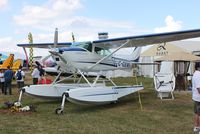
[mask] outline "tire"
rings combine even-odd
[[[63,114],[63,110],[61,108],[57,108],[55,111],[55,113],[59,115],[62,114]]]

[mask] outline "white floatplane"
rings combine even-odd
[[[68,66],[71,66],[76,69],[76,70],[86,82],[89,85],[86,87],[75,87],[67,91],[68,89],[63,93],[63,97],[61,107],[56,110],[56,113],[63,113],[65,98],[70,101],[80,104],[102,104],[107,103],[114,102],[120,98],[129,94],[143,89],[143,85],[129,86],[125,86],[121,87],[116,85],[112,80],[108,78],[113,85],[109,87],[105,86],[95,86],[98,80],[101,72],[105,71],[131,68],[133,64],[138,64],[138,62],[128,60],[114,57],[113,55],[122,48],[136,47],[136,51],[140,47],[146,45],[162,43],[179,40],[200,37],[200,29],[195,29],[197,30],[192,30],[171,32],[156,34],[145,35],[137,36],[133,36],[117,38],[109,39],[103,39],[94,41],[84,42],[59,43],[57,43],[55,47],[67,45],[63,48],[53,49],[49,52],[53,55],[59,57],[60,60]],[[96,78],[94,82],[92,83],[86,78],[84,74],[88,72],[98,72],[99,74]],[[55,43],[50,43],[48,44],[37,44],[31,46],[35,46],[39,45],[41,47],[52,45]],[[18,46],[25,47],[30,47],[30,44],[18,44]],[[111,49],[116,49],[112,52],[108,51]],[[46,90],[46,95],[48,95],[48,90]]]
[[[47,71],[52,72],[59,73],[58,75],[52,84],[44,85],[31,85],[24,87],[21,89],[18,101],[21,102],[23,93],[39,98],[46,99],[50,100],[57,99],[61,98],[64,91],[68,91],[66,90],[82,87],[84,87],[91,86],[86,83],[78,83],[81,81],[82,77],[75,83],[65,84],[61,83],[66,79],[71,79],[74,77],[74,73],[76,73],[75,76],[81,76],[81,74],[70,64],[66,64],[67,61],[58,55],[54,54],[51,54],[52,58],[54,59],[56,64],[57,64],[56,67],[50,68],[48,67],[44,68],[46,72]],[[58,52],[62,53],[68,47],[70,47],[68,45],[64,45],[64,43],[58,43],[58,31],[56,28],[54,38],[54,43],[52,44],[47,43],[43,44],[32,44],[31,47],[38,48],[46,48],[52,50],[52,52]],[[90,72],[84,73],[84,76],[95,77],[97,77],[98,74],[99,75],[98,78],[101,77],[101,78],[105,78],[105,73],[101,72],[103,73]],[[136,48],[133,52],[133,59],[139,59],[141,48],[137,49]],[[93,83],[97,83],[93,86],[105,86],[105,80],[103,80],[104,82],[102,83],[102,80],[99,84],[98,79],[93,81],[95,82]],[[30,47],[30,44],[18,44],[18,46],[26,48],[26,47]],[[62,76],[63,74],[67,74],[67,77],[63,79],[58,81],[58,77],[59,79],[61,74]],[[43,61],[38,62],[41,64]],[[46,56],[49,58],[50,55]],[[46,59],[46,58],[47,57],[43,58]],[[67,47],[62,47],[65,46]],[[65,90],[64,88],[65,86]]]

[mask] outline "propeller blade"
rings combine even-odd
[[[58,56],[66,65],[67,63],[67,62],[58,52],[52,51],[48,51],[53,55]]]
[[[51,55],[50,54],[46,56],[41,59],[43,63],[44,62],[51,56]]]
[[[56,48],[58,43],[58,28],[55,29],[54,40],[54,48]]]
[[[46,56],[42,58],[41,57],[41,62],[43,66],[45,65],[45,61],[50,57],[51,57],[51,54],[50,54]]]

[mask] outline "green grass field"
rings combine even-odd
[[[4,102],[7,101],[14,101],[18,99],[18,93],[15,80],[13,83],[13,95],[10,96],[0,95],[0,122],[0,134],[57,134],[105,134],[116,134],[120,133],[129,134],[189,134],[193,133],[192,129],[193,127],[193,104],[191,98],[191,93],[187,92],[175,92],[175,100],[166,100],[162,101],[157,97],[153,87],[152,79],[148,78],[141,78],[137,81],[143,82],[145,89],[140,92],[143,108],[143,110],[140,109],[138,98],[138,93],[135,93],[121,99],[118,103],[100,106],[82,106],[74,104],[67,102],[65,106],[64,115],[55,115],[55,109],[59,107],[61,103],[60,101],[50,101],[42,100],[30,97],[24,95],[22,100],[23,106],[32,104],[38,107],[36,112],[20,112],[22,113],[15,112],[13,113],[8,110],[3,110]],[[133,83],[133,78],[119,78],[114,80],[117,84],[124,85]],[[32,79],[28,76],[26,78],[26,84],[30,84]]]

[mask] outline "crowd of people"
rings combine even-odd
[[[8,69],[0,68],[0,86],[2,94],[8,95],[12,95],[12,80],[15,79],[17,83],[18,89],[22,89],[20,88],[24,87],[25,83],[24,81],[25,77],[25,72],[22,70],[22,66],[18,67],[20,68],[15,72],[14,73],[11,69],[9,65],[7,68]],[[43,78],[44,76],[45,71],[42,68],[42,66],[35,64],[32,66],[34,67],[33,71],[31,75],[33,79],[33,84],[38,84],[39,79]]]
[[[7,68],[8,69],[1,68],[0,71],[0,76],[1,88],[2,94],[8,95],[6,94],[12,95],[12,80],[15,78],[17,82],[18,87],[19,89],[24,86],[24,82],[25,74],[23,70],[22,71],[22,66],[20,66],[18,70],[14,73],[11,69],[9,65]]]

